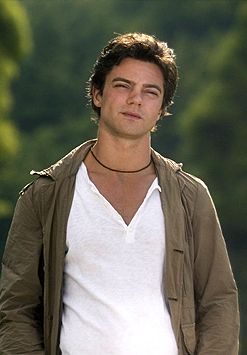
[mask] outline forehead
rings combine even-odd
[[[119,64],[114,66],[107,76],[105,81],[112,81],[116,77],[121,77],[133,81],[137,83],[148,84],[158,84],[163,87],[164,82],[163,75],[161,70],[158,65],[148,62],[131,58],[125,58]]]

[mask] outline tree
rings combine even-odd
[[[6,0],[0,0],[0,75],[0,156],[0,176],[4,173],[5,162],[16,154],[19,146],[19,135],[17,130],[13,121],[11,121],[9,115],[12,104],[11,83],[13,78],[17,76],[20,62],[24,55],[25,55],[30,51],[31,45],[30,31],[26,14],[22,6],[17,1],[13,0],[11,2]],[[0,190],[1,195],[0,200],[0,217],[6,215],[9,210],[9,201],[3,198],[3,190]]]

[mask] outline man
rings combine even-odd
[[[239,326],[237,292],[216,212],[206,186],[198,179],[182,171],[181,166],[155,152],[150,145],[150,133],[171,104],[177,84],[177,70],[174,53],[166,44],[149,35],[135,33],[118,36],[108,43],[97,60],[90,81],[89,94],[93,108],[98,116],[98,139],[84,143],[50,168],[35,173],[40,177],[23,190],[17,204],[7,242],[3,260],[0,302],[1,306],[0,349],[2,354],[136,355],[180,355],[184,354],[211,355],[236,355],[238,351],[238,338]]]

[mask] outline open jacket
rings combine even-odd
[[[166,250],[164,280],[164,291],[170,312],[172,325],[177,342],[180,355],[190,354],[205,355],[238,355],[239,322],[237,292],[220,226],[212,200],[204,183],[200,180],[182,171],[181,166],[152,150],[152,156],[161,188],[161,200],[165,218],[166,238]],[[54,355],[59,354],[59,336],[61,324],[64,262],[66,251],[66,228],[74,191],[76,173],[94,141],[89,141],[74,150],[56,164],[40,172],[32,172],[40,177],[23,189],[18,200],[6,245],[2,266],[2,274],[0,298],[0,355],[26,354],[40,354]]]

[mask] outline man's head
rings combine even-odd
[[[166,43],[162,42],[154,37],[146,34],[138,33],[127,33],[129,34],[120,35],[112,39],[101,52],[94,66],[92,74],[90,78],[88,91],[91,104],[93,109],[100,118],[100,108],[94,105],[92,98],[93,87],[103,93],[106,77],[113,67],[120,64],[123,59],[128,58],[136,59],[156,64],[160,69],[163,75],[164,81],[164,94],[162,106],[162,115],[168,115],[167,108],[173,103],[172,100],[176,90],[178,78],[178,73],[173,50],[169,48]]]

